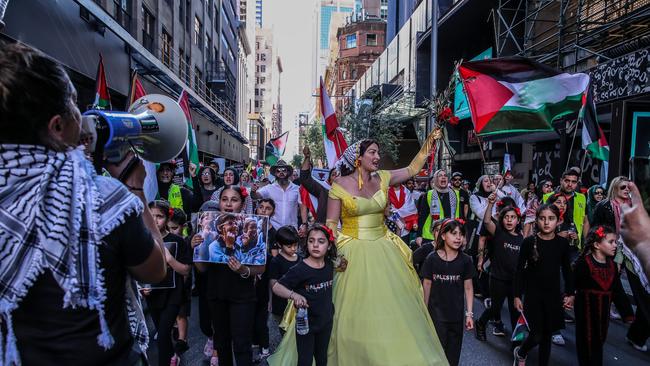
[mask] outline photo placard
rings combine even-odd
[[[231,213],[216,211],[204,211],[197,214],[196,233],[203,238],[202,242],[193,249],[193,262],[227,263],[229,258],[233,257],[243,264],[248,265],[262,265],[266,264],[268,235],[269,218],[265,216],[237,213]]]

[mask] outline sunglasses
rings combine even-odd
[[[543,187],[552,187],[552,184],[544,184]]]
[[[604,192],[602,191],[596,191],[595,190],[594,195],[604,195]]]
[[[288,169],[286,168],[276,168],[276,172],[284,172],[284,173],[288,172]]]
[[[624,190],[629,189],[629,186],[627,184],[623,184],[619,186],[619,190]]]
[[[211,176],[210,172],[209,171],[205,171],[200,175],[203,176]]]
[[[463,179],[461,178],[452,178],[453,181],[460,181]]]

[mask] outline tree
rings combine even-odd
[[[321,124],[317,123],[310,124],[306,130],[305,142],[309,147],[313,161],[315,162],[319,160],[327,166],[327,160],[325,154],[323,138],[323,132]]]
[[[374,139],[379,143],[382,155],[389,156],[394,163],[399,157],[398,149],[399,141],[402,137],[403,124],[393,119],[384,117],[378,114],[374,113],[379,107],[377,99],[374,99],[371,105],[360,106],[355,113],[353,105],[342,118],[341,125],[346,131],[346,138],[350,144],[363,139]]]
[[[298,168],[302,165],[303,157],[303,156],[298,154],[294,154],[292,159],[291,161],[291,165],[294,167]]]

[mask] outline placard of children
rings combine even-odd
[[[269,218],[264,216],[213,211],[198,212],[197,223],[197,235],[203,237],[203,242],[194,248],[193,258],[195,262],[227,263],[229,258],[233,256],[244,265],[264,265],[266,261]]]

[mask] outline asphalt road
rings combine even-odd
[[[473,332],[466,332],[464,339],[460,365],[466,366],[483,366],[512,365],[512,355],[510,351],[510,344],[507,337],[496,337],[491,334],[492,327],[488,326],[488,342],[480,342],[475,339]],[[608,338],[605,346],[604,359],[604,365],[623,365],[627,366],[642,365],[650,365],[650,352],[639,352],[626,343],[625,338],[627,327],[621,321],[611,321]],[[190,320],[189,340],[190,350],[182,356],[181,365],[193,365],[202,366],[210,364],[202,353],[206,338],[201,333],[198,324],[198,311],[197,302],[193,301],[192,316]],[[568,324],[563,333],[567,343],[564,347],[554,345],[551,352],[551,366],[564,366],[577,365],[577,360],[575,354],[575,329],[573,324]],[[271,349],[275,350],[280,340],[280,336],[275,322],[270,318],[269,325],[271,336]],[[153,344],[149,352],[152,365],[157,363],[156,348]],[[537,354],[534,350],[530,355],[528,365],[537,365]],[[482,303],[476,300],[474,313],[478,316],[483,309]],[[507,310],[504,306],[502,310],[502,319],[507,319]],[[266,365],[266,361],[259,364]]]

